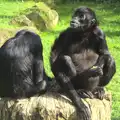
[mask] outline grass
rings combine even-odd
[[[115,60],[116,61],[117,71],[115,75],[110,83],[106,88],[112,92],[113,102],[112,105],[112,120],[120,120],[120,112],[119,114],[120,108],[120,79],[119,81],[120,75],[120,51],[120,9],[119,4],[95,4],[91,2],[81,2],[74,4],[60,5],[55,8],[58,12],[60,16],[60,21],[54,30],[41,33],[40,36],[41,36],[44,49],[44,57],[45,69],[47,73],[51,76],[52,74],[50,70],[49,61],[49,56],[51,45],[53,44],[54,40],[59,34],[59,33],[69,25],[69,23],[73,9],[79,6],[87,6],[93,8],[93,11],[94,9],[96,13],[100,22],[100,27],[106,34],[106,38],[108,45],[109,49]],[[9,24],[10,19],[19,13],[21,11],[29,7],[33,4],[35,3],[31,2],[24,2],[26,3],[18,2],[0,2],[0,28],[4,28],[11,29],[16,27]]]

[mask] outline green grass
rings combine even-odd
[[[97,15],[100,22],[100,28],[106,33],[106,37],[109,49],[115,60],[116,61],[117,71],[115,75],[110,83],[106,88],[112,92],[112,102],[113,100],[112,107],[112,120],[120,120],[120,79],[119,81],[120,75],[120,32],[120,9],[119,4],[95,4],[91,2],[84,2],[86,3],[81,2],[80,3],[63,5],[56,6],[56,10],[57,10],[60,16],[60,21],[55,29],[51,31],[47,31],[40,34],[40,36],[41,36],[44,49],[44,57],[45,69],[47,73],[51,76],[52,74],[50,70],[49,61],[49,56],[51,45],[53,44],[54,40],[59,34],[61,31],[67,27],[68,27],[72,12],[74,9],[75,8],[82,5],[90,7],[94,9]],[[34,2],[24,2],[26,3],[18,2],[1,2],[0,5],[0,28],[9,28],[9,29],[17,27],[9,24],[10,19],[16,15],[26,8],[30,7],[33,3]]]

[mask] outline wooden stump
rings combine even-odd
[[[28,99],[21,99],[13,100],[5,98],[0,100],[0,120],[81,120],[77,118],[75,107],[73,106],[71,101],[66,97],[57,93],[53,93],[49,92],[51,93],[46,93],[45,95],[39,96],[35,96]],[[105,99],[101,100],[95,99],[85,99],[83,100],[88,107],[88,108],[91,112],[91,114],[92,120],[111,120],[111,95],[110,93],[106,93],[106,95]]]

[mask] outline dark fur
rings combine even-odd
[[[103,31],[98,27],[98,22],[96,18],[95,14],[90,8],[84,7],[82,7],[77,9],[73,15],[72,19],[70,23],[70,27],[60,34],[60,36],[56,39],[51,51],[51,67],[52,71],[55,76],[56,79],[61,86],[64,90],[69,96],[80,112],[82,111],[86,114],[82,114],[85,120],[89,120],[90,118],[89,113],[84,105],[76,91],[76,90],[80,90],[80,96],[82,91],[84,97],[85,96],[92,98],[92,95],[97,93],[97,97],[101,99],[103,98],[103,86],[107,85],[113,76],[116,70],[115,63],[114,59],[113,59],[108,50],[107,44],[105,39],[105,35]]]
[[[10,97],[14,98],[19,97],[29,97],[38,93],[40,94],[45,92],[46,90],[47,85],[46,81],[47,77],[44,71],[43,60],[43,58],[42,53],[43,49],[40,37],[36,34],[32,32],[25,30],[21,30],[12,38],[6,41],[0,49],[0,97]]]

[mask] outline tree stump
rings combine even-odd
[[[0,101],[0,120],[80,120],[77,116],[76,110],[71,101],[67,97],[62,95],[58,93],[51,92],[47,92],[47,93],[41,96],[37,96],[37,95],[28,99],[18,99],[14,100],[6,98],[2,98]],[[111,95],[110,93],[106,93],[106,95],[105,99],[101,100],[97,99],[85,99],[83,100],[88,107],[88,108],[91,112],[91,114],[92,120],[111,120]]]

